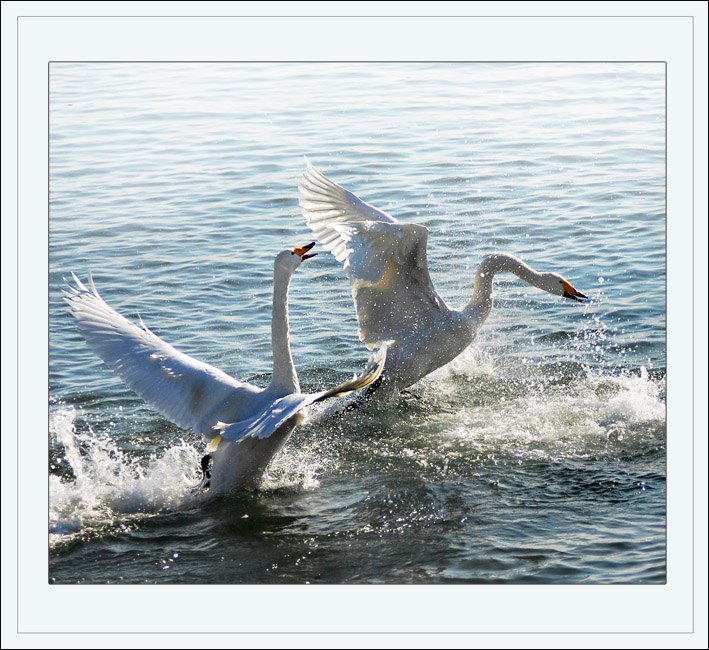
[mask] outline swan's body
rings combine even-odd
[[[213,458],[210,491],[223,495],[239,489],[255,487],[269,461],[283,446],[293,430],[306,416],[306,407],[313,403],[367,386],[379,378],[386,356],[386,346],[372,356],[362,376],[320,393],[302,394],[290,350],[288,312],[288,287],[293,273],[303,259],[307,259],[310,246],[282,251],[275,259],[272,327],[273,371],[271,383],[264,389],[237,380],[217,368],[189,357],[155,335],[141,322],[139,327],[116,312],[100,297],[90,276],[90,290],[74,275],[75,284],[64,293],[82,333],[95,353],[139,395],[178,426],[193,429],[208,441],[208,450]]]
[[[472,299],[462,310],[451,309],[435,290],[428,271],[427,254],[428,229],[420,225],[399,222],[388,214],[366,203],[319,172],[308,162],[299,189],[301,194],[300,203],[306,221],[321,244],[341,262],[350,281],[358,321],[360,338],[371,348],[381,341],[393,340],[378,388],[387,391],[401,390],[457,357],[473,340],[492,308],[493,277],[500,271],[511,272],[530,284],[551,293],[580,301],[586,298],[561,276],[554,273],[539,273],[513,255],[498,253],[485,257],[477,270]]]

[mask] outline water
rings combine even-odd
[[[49,581],[55,583],[643,583],[666,582],[665,157],[664,66],[643,64],[52,64],[50,71],[50,296]],[[278,250],[311,241],[297,204],[297,186],[305,155],[336,181],[400,219],[428,225],[430,274],[441,295],[455,307],[468,302],[477,263],[495,249],[514,253],[539,270],[559,271],[592,300],[584,306],[543,294],[509,275],[498,276],[495,308],[472,346],[455,361],[425,379],[394,404],[375,405],[343,420],[320,417],[298,430],[270,467],[259,491],[211,501],[191,496],[204,443],[152,411],[98,360],[84,343],[61,297],[62,277],[92,271],[100,292],[111,305],[187,353],[261,386],[269,383],[272,261]],[[361,369],[368,352],[358,341],[351,295],[341,267],[326,253],[300,267],[291,286],[292,344],[303,390],[323,389]]]

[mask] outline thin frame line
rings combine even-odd
[[[321,18],[372,18],[376,19],[387,18],[397,19],[404,18],[442,18],[446,19],[453,18],[538,18],[542,19],[557,18],[613,18],[629,19],[646,18],[689,18],[694,19],[694,15],[668,15],[664,14],[652,15],[522,15],[487,15],[471,14],[431,15],[246,15],[236,14],[194,15],[187,14],[181,15],[88,15],[81,14],[75,15],[30,15],[25,14],[16,16],[19,18],[148,18],[203,18],[207,19],[220,18],[255,18],[259,19],[300,18],[306,19]]]
[[[433,65],[444,64],[535,64],[542,63],[559,64],[563,63],[572,64],[668,64],[663,60],[639,60],[556,60],[552,59],[526,60],[503,59],[499,60],[276,60],[247,60],[243,61],[231,60],[169,60],[165,59],[145,60],[138,60],[98,59],[96,60],[52,60],[47,63],[54,64],[152,64],[158,63],[167,64],[226,64],[241,65],[264,64],[393,64],[429,64]]]
[[[692,316],[692,390],[691,396],[692,410],[692,462],[691,466],[692,498],[692,520],[691,524],[692,532],[692,633],[695,629],[695,603],[694,599],[695,589],[695,521],[696,517],[695,494],[695,470],[694,466],[696,461],[695,450],[695,388],[694,384],[695,372],[695,357],[694,352],[695,330],[695,304],[693,300],[691,304]],[[691,17],[692,27],[691,31],[692,39],[692,86],[691,90],[692,98],[692,171],[691,182],[692,204],[692,242],[695,242],[695,145],[694,141],[695,109],[695,69],[694,54],[695,50],[694,29],[694,16]],[[692,295],[695,295],[695,267],[694,244],[691,248],[692,274]],[[666,179],[667,177],[667,163],[666,165]],[[667,221],[667,208],[666,211],[666,223]]]
[[[550,18],[669,18],[690,18],[692,23],[692,180],[692,238],[695,234],[695,200],[694,196],[695,180],[695,156],[694,135],[695,111],[694,107],[695,97],[694,86],[695,78],[694,47],[695,43],[694,32],[694,15],[681,15],[627,16],[623,15],[561,16],[554,15],[536,16],[473,16],[469,15],[435,16],[284,16],[223,16],[215,15],[205,16],[175,15],[145,16],[124,15],[110,16],[67,15],[60,16],[47,15],[17,15],[16,38],[16,77],[17,95],[16,101],[17,117],[16,152],[18,173],[16,179],[17,201],[17,225],[19,234],[19,94],[19,18],[75,18],[80,17],[103,18],[208,18],[230,17],[237,18],[400,18]],[[694,486],[695,438],[694,390],[695,362],[692,358],[692,382],[693,386],[692,397],[692,483]],[[694,570],[695,540],[695,525],[694,518],[696,507],[695,493],[692,489],[692,566]],[[667,224],[667,145],[665,155],[665,181],[666,185],[665,200],[665,219]],[[694,631],[694,600],[695,578],[692,570],[692,634]],[[534,632],[530,634],[587,634],[579,632]],[[289,634],[342,634],[339,632],[293,632]],[[695,329],[694,325],[695,309],[692,304],[692,341],[694,341]],[[365,632],[359,631],[354,634],[399,634],[394,632]],[[19,279],[19,236],[16,244],[18,257],[16,265]],[[18,309],[17,324],[19,333],[19,291],[16,300]],[[659,632],[656,634],[687,634],[687,632]],[[255,634],[285,634],[285,632],[258,632]],[[691,257],[693,269],[695,261],[694,247],[693,245]],[[665,102],[667,106],[667,66],[665,79],[666,91]],[[19,590],[19,562],[16,571],[18,588]],[[160,632],[142,632],[142,634],[165,634]],[[91,632],[75,632],[71,634],[94,634]],[[692,285],[693,291],[695,286],[694,274],[692,274]],[[635,634],[631,632],[615,632],[614,634]],[[16,354],[19,369],[19,345]],[[19,491],[18,489],[17,503],[19,519]],[[419,634],[439,634],[436,632],[420,632]],[[613,634],[608,632],[594,632],[592,634]],[[17,397],[17,407],[19,413],[19,391]],[[121,634],[139,634],[139,632],[125,632]],[[666,122],[665,129],[667,135],[667,110],[665,116]],[[17,469],[19,477],[19,458],[17,458]],[[443,634],[455,634],[459,632],[443,632]],[[17,613],[19,633],[19,606]],[[507,632],[504,634],[518,634],[518,632]],[[19,547],[19,526],[18,528],[18,549]],[[190,634],[199,632],[187,632]]]
[[[667,224],[667,81],[667,62],[650,60],[608,61],[594,60],[574,61],[553,61],[547,60],[531,61],[475,61],[471,60],[459,61],[410,61],[389,61],[385,62],[367,61],[283,61],[279,63],[290,63],[297,64],[301,63],[352,64],[358,63],[365,64],[387,63],[408,65],[422,63],[428,63],[434,65],[455,63],[470,64],[490,63],[495,64],[523,64],[546,63],[574,63],[583,64],[606,63],[665,63],[665,130],[666,134],[665,141],[665,223]],[[49,97],[50,81],[50,71],[49,66],[53,64],[94,63],[118,63],[122,64],[137,63],[141,64],[150,63],[162,63],[166,65],[186,63],[201,64],[211,63],[243,65],[261,64],[265,63],[269,64],[276,63],[276,61],[176,61],[169,60],[157,61],[131,61],[98,60],[96,61],[49,61],[47,72],[48,111],[47,126],[47,136],[49,145],[50,125],[51,121],[49,111],[51,98]],[[667,565],[667,500],[665,500],[665,561]],[[50,188],[50,168],[48,155],[47,166],[48,179],[47,184],[48,197]],[[666,291],[665,300],[666,307],[665,316],[665,323],[667,318],[667,277],[665,287]],[[233,583],[254,586],[268,586],[257,583]],[[176,586],[172,583],[164,583],[154,586]],[[557,583],[557,586],[567,586],[577,583]],[[665,474],[667,478],[667,451],[665,457]],[[51,231],[48,218],[48,243]],[[665,251],[667,251],[667,230],[666,228],[665,243]],[[635,583],[616,583],[616,586],[621,586]],[[463,583],[460,587],[467,586],[473,583]],[[664,346],[667,350],[667,334]],[[515,586],[524,586],[514,583],[509,583]],[[453,635],[462,632],[448,632]],[[414,584],[411,586],[427,586],[423,584],[418,585]],[[605,582],[598,585],[587,585],[590,586],[600,586]],[[299,587],[299,583],[291,585]],[[463,632],[467,633],[482,633],[480,632]],[[48,350],[49,346],[49,333],[48,335]],[[201,583],[205,584],[218,584],[216,583]],[[694,627],[694,613],[693,615],[693,629]]]
[[[604,61],[600,60],[568,61],[535,60],[523,61],[490,61],[486,60],[478,61],[473,60],[457,61],[407,61],[283,61],[279,63],[292,64],[308,63],[313,64],[377,64],[386,63],[406,65],[419,64],[443,65],[452,63],[469,64],[506,64],[563,63],[570,64],[659,63],[664,63],[665,82],[664,86],[665,98],[665,224],[665,253],[667,253],[667,97],[668,80],[667,61],[651,60]],[[271,64],[277,61],[205,61],[195,60],[175,61],[171,60],[151,61],[113,60],[81,61],[60,61],[48,61],[48,66],[54,64],[98,64],[107,63],[130,64],[161,63],[165,65],[190,63],[195,65],[215,63],[219,64],[248,65]],[[665,567],[667,572],[667,495],[665,501]],[[667,277],[665,287],[665,353],[667,350]],[[574,585],[578,583],[538,583],[533,586],[541,584],[560,587]],[[231,584],[241,584],[253,587],[269,586],[261,583],[244,582]],[[478,634],[487,632],[445,632],[449,634]],[[161,583],[153,586],[167,586],[174,587],[176,583]],[[636,583],[615,583],[615,586],[632,586]],[[667,479],[667,449],[665,455],[665,476]],[[411,586],[428,586],[428,583],[411,583]],[[48,137],[50,124],[49,113],[50,105],[48,96]],[[283,584],[280,586],[300,586],[300,583]],[[462,587],[469,586],[474,583],[466,582],[458,585]],[[512,582],[508,584],[518,587],[526,585]],[[608,583],[599,583],[591,586],[608,586]],[[208,582],[199,584],[209,585],[218,584]],[[47,73],[49,78],[50,71],[49,67]],[[332,583],[327,583],[321,586],[327,586]],[[76,586],[66,584],[62,586]],[[270,632],[261,632],[267,634]]]

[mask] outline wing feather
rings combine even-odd
[[[158,337],[146,327],[141,318],[142,328],[123,317],[102,299],[89,275],[90,290],[73,274],[75,286],[70,285],[63,293],[81,332],[94,352],[140,396],[166,417],[181,427],[191,427],[197,432],[209,435],[224,405],[247,401],[260,392],[256,387],[240,382],[217,368],[194,359],[176,349]]]
[[[352,193],[327,178],[306,159],[307,167],[299,186],[301,211],[317,240],[341,262],[350,281],[358,319],[360,339],[372,347],[380,341],[399,338],[403,332],[410,332],[423,320],[448,308],[433,286],[428,270],[427,253],[428,229],[421,225],[401,223],[386,213],[368,204]]]
[[[341,239],[329,228],[335,224],[369,221],[375,221],[389,223],[396,223],[395,218],[363,201],[357,196],[326,177],[315,168],[306,157],[307,167],[299,185],[301,207],[307,223],[325,249],[333,253],[338,261],[342,262],[347,258]]]

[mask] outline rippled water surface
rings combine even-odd
[[[60,583],[441,583],[446,582],[665,583],[665,68],[657,64],[54,64],[50,68],[50,304],[49,581]],[[126,317],[138,319],[184,352],[261,386],[269,382],[272,261],[277,251],[311,241],[297,203],[304,154],[334,180],[397,217],[429,227],[429,261],[434,285],[453,307],[469,301],[477,262],[495,249],[515,253],[537,269],[559,271],[592,300],[582,305],[544,294],[509,275],[497,276],[495,308],[470,349],[392,403],[375,404],[340,419],[316,409],[309,425],[299,428],[269,468],[260,490],[214,501],[191,496],[204,443],[154,412],[95,357],[83,341],[61,297],[62,277],[92,271],[100,294]],[[323,253],[297,270],[290,292],[292,346],[303,390],[322,389],[359,371],[369,352],[359,342],[349,286],[335,258]]]

